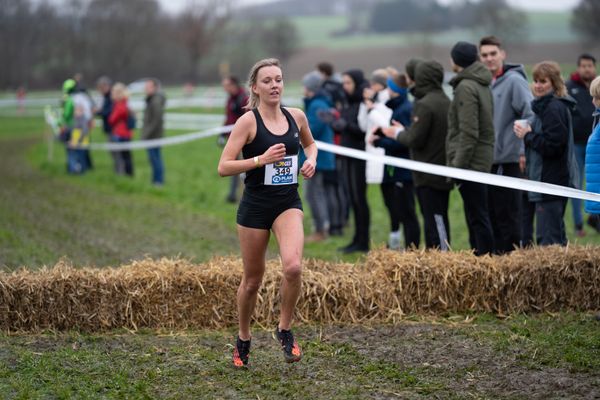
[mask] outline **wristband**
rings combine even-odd
[[[260,163],[259,156],[255,156],[253,159],[256,167],[260,167],[261,166]]]

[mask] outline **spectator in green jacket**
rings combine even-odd
[[[493,160],[494,142],[493,109],[493,99],[490,87],[492,76],[489,70],[479,61],[477,46],[466,42],[458,42],[451,50],[452,69],[457,75],[449,82],[454,90],[454,97],[451,103],[448,116],[448,134],[446,144],[447,164],[453,167],[490,173]],[[479,183],[458,180],[457,184],[463,200],[465,216],[469,232],[470,243],[476,255],[492,253],[494,246],[493,235],[487,203],[487,186]]]
[[[415,102],[411,117],[412,121],[410,127],[405,127],[398,124],[389,128],[381,128],[385,135],[395,139],[410,149],[411,160],[446,166],[446,137],[448,130],[448,112],[450,101],[442,88],[444,73],[442,65],[435,61],[420,61],[414,72],[414,86],[412,92],[415,97]],[[445,177],[414,171],[413,178],[421,211],[424,221],[426,248],[438,248],[445,251],[449,249],[450,237],[450,230],[448,216],[449,195],[452,185]]]
[[[166,99],[162,92],[160,92],[160,85],[158,80],[152,78],[147,80],[145,84],[146,102],[146,107],[144,113],[144,122],[141,135],[143,140],[149,140],[162,138],[164,134],[164,123],[163,118]],[[161,155],[160,147],[148,148],[148,156],[152,169],[152,183],[156,186],[162,186],[164,183],[164,167]]]

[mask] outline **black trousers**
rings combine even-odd
[[[450,190],[440,190],[425,186],[416,188],[418,200],[424,220],[425,240],[426,248],[438,248],[444,251],[449,250],[450,238],[450,228],[448,216],[449,194]]]
[[[368,248],[370,243],[369,229],[370,223],[370,213],[367,198],[366,167],[366,161],[347,157],[343,159],[343,169],[349,194],[355,225],[355,233],[351,244],[359,246],[364,248]]]
[[[488,202],[490,219],[494,237],[494,251],[497,255],[509,252],[521,246],[521,226],[520,221],[521,201],[522,193],[518,190],[503,188],[495,186],[488,186]],[[491,173],[505,176],[514,177],[521,177],[519,163],[505,163],[503,164],[493,164]]]
[[[564,215],[567,202],[567,198],[556,198],[558,199],[536,202],[535,205],[536,231],[536,239],[538,246],[544,246],[556,244],[566,246],[567,240],[564,219]]]
[[[414,185],[411,183],[397,182],[387,182],[380,185],[384,201],[390,217],[391,231],[398,231],[402,222],[405,240],[405,246],[407,249],[413,246],[418,249],[420,242],[420,227],[415,208],[415,204]]]
[[[489,214],[487,198],[487,185],[465,181],[459,181],[459,190],[463,201],[465,217],[469,232],[469,239],[471,248],[475,250],[475,254],[479,256],[493,252],[494,245],[493,234]]]

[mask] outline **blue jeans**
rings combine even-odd
[[[164,184],[164,168],[161,156],[160,148],[151,148],[147,150],[148,156],[152,169],[152,184]]]
[[[583,190],[584,172],[585,162],[586,144],[574,144],[574,150],[579,173],[579,188]],[[575,227],[577,230],[583,226],[582,200],[578,199],[571,199],[572,210]]]

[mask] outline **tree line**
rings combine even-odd
[[[256,59],[270,55],[286,60],[294,53],[297,43],[297,32],[294,25],[286,18],[266,23],[260,20],[242,21],[233,17],[230,2],[221,0],[190,0],[184,10],[175,16],[165,12],[156,0],[69,0],[59,9],[47,0],[0,0],[0,53],[4,55],[0,67],[0,89],[13,89],[20,86],[32,88],[56,87],[65,79],[81,72],[88,83],[100,76],[107,75],[114,79],[128,82],[144,77],[156,77],[168,83],[215,81],[223,73],[231,73],[243,76]]]

